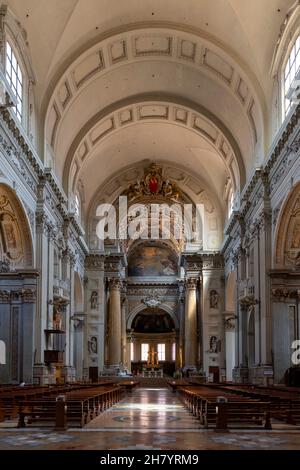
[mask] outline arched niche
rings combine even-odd
[[[174,321],[170,315],[164,310],[159,308],[153,309],[147,308],[138,313],[135,317],[132,323],[132,330],[137,333],[149,334],[154,333],[166,333],[171,332],[175,330],[175,326]]]
[[[296,268],[300,266],[300,183],[297,183],[288,195],[284,204],[283,204],[277,224],[275,238],[275,268],[280,268],[285,267]]]
[[[25,268],[33,267],[33,253],[32,240],[29,225],[21,203],[15,194],[13,190],[6,185],[1,183],[0,186],[0,258],[1,262],[13,268]]]
[[[127,320],[127,330],[132,330],[135,318],[140,314],[146,310],[148,308],[142,303],[138,305],[131,311],[129,316]],[[163,303],[159,305],[159,310],[169,315],[173,322],[176,330],[179,328],[179,323],[174,311],[168,304]]]

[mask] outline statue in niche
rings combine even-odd
[[[212,353],[217,353],[218,351],[218,341],[216,336],[211,336],[210,341],[210,347],[209,352]]]
[[[98,347],[97,342],[97,337],[95,336],[90,336],[89,340],[88,341],[88,350],[89,354],[97,354]]]
[[[211,290],[210,293],[210,308],[214,309],[218,308],[219,299],[219,295],[216,290]]]
[[[91,309],[97,309],[98,305],[98,292],[96,291],[92,291],[90,301]]]
[[[58,306],[54,306],[53,315],[53,329],[56,330],[61,330],[62,328],[62,318],[61,313]]]

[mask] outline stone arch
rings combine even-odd
[[[42,118],[45,123],[45,136],[49,146],[54,148],[60,125],[72,104],[84,89],[89,87],[100,77],[120,68],[144,61],[163,60],[193,69],[198,73],[202,73],[223,87],[239,105],[248,122],[254,146],[260,140],[264,140],[263,136],[266,116],[266,107],[265,100],[261,86],[255,76],[247,67],[228,47],[223,47],[211,37],[207,37],[201,30],[177,23],[160,21],[144,22],[123,25],[118,28],[104,32],[68,57],[52,77],[42,104]],[[151,38],[155,46],[151,46]]]
[[[275,268],[289,267],[294,267],[299,266],[300,262],[300,182],[298,182],[291,190],[281,208],[277,223],[275,235],[275,255],[274,260]]]
[[[33,267],[33,250],[31,232],[24,210],[20,201],[13,190],[5,184],[0,183],[0,256],[2,263],[6,264],[14,268],[19,267]]]
[[[106,108],[102,109],[86,123],[74,139],[68,150],[63,171],[63,187],[67,193],[73,191],[80,176],[80,171],[86,163],[93,152],[105,138],[120,130],[141,122],[153,122],[166,123],[183,127],[199,135],[211,144],[223,162],[230,178],[233,190],[241,190],[244,186],[246,179],[246,170],[242,155],[238,144],[231,132],[221,121],[218,117],[202,106],[191,101],[177,96],[157,95],[151,93],[126,98],[116,102]],[[149,110],[150,105],[159,109],[158,116],[156,110],[153,115]]]
[[[131,311],[126,324],[127,330],[131,330],[133,321],[137,315],[146,309],[145,305],[141,303],[141,304],[138,305]],[[174,322],[175,328],[176,330],[179,329],[179,323],[176,315],[172,308],[167,304],[163,303],[159,305],[159,308],[169,314]]]
[[[168,161],[156,161],[156,163],[162,167],[163,177],[175,182],[182,192],[188,203],[195,205],[203,206],[203,214],[201,214],[203,241],[203,245],[204,249],[218,249],[218,244],[212,246],[211,242],[208,238],[209,233],[213,237],[218,240],[222,240],[221,227],[223,219],[222,207],[217,197],[211,191],[208,185],[197,175],[186,169],[183,166],[175,165]],[[147,160],[134,165],[130,165],[123,168],[107,179],[97,190],[93,199],[87,209],[85,222],[87,238],[90,249],[98,249],[98,241],[95,232],[97,222],[96,213],[97,207],[103,203],[108,203],[113,204],[118,198],[128,187],[132,183],[138,179],[142,179],[144,174],[144,170],[151,162]],[[208,227],[211,220],[215,230],[204,230],[205,224],[207,220],[206,227]]]

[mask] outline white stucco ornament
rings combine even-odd
[[[151,308],[155,308],[161,305],[162,301],[157,298],[155,298],[147,297],[147,298],[142,300],[142,301],[147,307]]]

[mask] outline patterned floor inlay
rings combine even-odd
[[[193,429],[199,427],[199,425],[194,418],[189,415],[175,394],[167,389],[162,389],[138,388],[124,400],[113,407],[106,413],[98,417],[87,425],[85,429],[111,429],[116,428],[116,422],[121,430],[124,427],[129,430],[148,429],[162,429],[169,430],[173,428]]]
[[[288,440],[283,438],[268,436],[263,436],[263,437],[255,435],[251,435],[247,434],[239,435],[229,434],[231,435],[224,435],[217,437],[211,437],[212,441],[218,444],[222,444],[231,446],[233,445],[237,445],[241,448],[250,449],[266,449],[273,448],[275,449],[279,446],[288,442]]]
[[[18,435],[19,434],[10,435],[0,439],[0,444],[6,444],[9,446],[44,446],[44,445],[68,442],[77,438],[67,434],[56,433],[52,433],[33,433]]]

